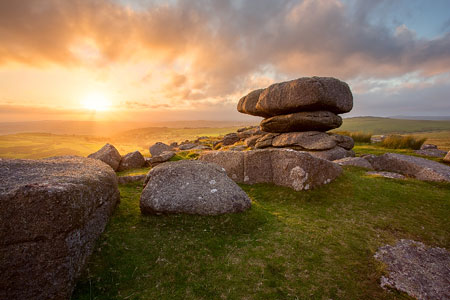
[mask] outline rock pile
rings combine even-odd
[[[346,83],[332,77],[315,77],[309,78],[305,77],[290,81],[274,84],[265,89],[255,90],[239,100],[237,107],[239,112],[266,118],[260,124],[260,128],[265,134],[248,141],[247,145],[253,145],[258,149],[270,147],[285,148],[310,152],[311,155],[321,158],[332,160],[353,156],[352,150],[354,143],[350,137],[325,133],[326,131],[340,127],[342,123],[342,119],[338,114],[349,112],[353,106],[353,98],[350,88]]]
[[[95,242],[104,229],[120,197],[117,185],[116,175],[110,167],[97,160],[72,156],[67,156],[36,160],[18,160],[0,159],[0,242],[0,299],[69,299],[77,279],[93,250]]]
[[[91,158],[99,160],[110,166],[114,171],[123,171],[132,169],[137,168],[146,167],[147,163],[145,159],[139,151],[136,151],[129,153],[122,157],[117,149],[111,144],[107,143],[101,149],[96,152],[89,155],[88,158]]]

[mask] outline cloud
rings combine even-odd
[[[57,65],[67,67],[81,66],[96,69],[126,62],[152,61],[169,70],[163,74],[166,84],[161,86],[167,99],[180,102],[216,99],[215,104],[231,97],[238,98],[251,89],[265,86],[276,80],[315,75],[332,76],[347,80],[378,78],[394,78],[406,73],[415,72],[425,77],[450,72],[450,33],[446,32],[438,38],[430,39],[419,38],[404,25],[394,28],[388,28],[380,22],[371,22],[371,15],[383,1],[370,1],[346,2],[335,0],[256,0],[240,1],[212,0],[190,1],[186,0],[142,2],[138,8],[112,1],[88,0],[61,1],[57,0],[31,0],[27,1],[0,1],[0,64],[20,63],[35,66]],[[149,71],[138,84],[144,84],[161,74]]]

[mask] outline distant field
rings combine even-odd
[[[22,158],[33,159],[61,155],[73,155],[86,156],[96,151],[106,143],[110,143],[114,145],[122,155],[133,151],[138,150],[145,156],[149,156],[149,146],[159,141],[164,142],[179,142],[194,139],[201,136],[217,136],[236,131],[238,127],[227,127],[225,128],[150,128],[137,129],[123,132],[112,137],[100,137],[77,135],[60,135],[44,133],[25,133],[6,135],[0,136],[0,157],[9,158]]]
[[[450,121],[419,120],[394,119],[374,117],[358,117],[345,119],[344,118],[343,125],[337,130],[342,131],[360,131],[375,134],[383,134],[396,133],[403,134],[410,133],[427,132],[446,131],[450,131]]]

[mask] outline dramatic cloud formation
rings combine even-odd
[[[404,75],[409,74],[420,81],[440,77],[444,82],[438,88],[448,89],[450,66],[450,32],[447,18],[441,25],[442,34],[431,37],[421,37],[403,23],[395,27],[384,24],[380,10],[392,8],[392,1],[286,0],[269,0],[129,1],[74,0],[70,1],[48,0],[0,1],[0,70],[19,65],[35,68],[84,68],[96,73],[100,81],[113,81],[115,77],[122,77],[115,86],[120,86],[123,99],[119,102],[138,109],[168,107],[183,109],[193,108],[197,109],[219,104],[232,107],[240,96],[252,89],[266,86],[272,82],[304,76],[333,76],[351,82],[356,95],[372,105],[358,107],[357,98],[355,107],[360,113],[371,114],[361,109],[383,104],[390,105],[375,98],[373,91],[382,80],[389,80],[399,89],[403,99],[413,91],[433,92],[433,85],[415,88],[405,85]],[[449,100],[445,97],[433,103],[450,113]],[[389,89],[376,95],[395,99],[395,94]],[[411,103],[401,100],[403,106]],[[387,114],[386,109],[377,110]]]

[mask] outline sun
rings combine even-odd
[[[109,100],[105,94],[100,92],[91,92],[84,97],[81,102],[84,108],[88,110],[95,111],[107,111],[109,108],[111,104]]]

